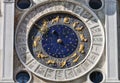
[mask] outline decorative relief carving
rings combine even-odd
[[[38,73],[40,75],[44,76],[46,71],[47,71],[47,68],[43,66],[39,66],[37,70],[36,69],[36,73]]]
[[[82,67],[80,65],[75,68],[74,69],[76,75],[77,75],[81,73],[82,73]]]
[[[57,70],[56,73],[56,78],[57,80],[61,80],[65,79],[64,71],[62,70]]]
[[[75,75],[72,69],[69,69],[65,71],[66,77],[67,79],[75,76]]]
[[[46,77],[54,79],[55,77],[55,71],[52,69],[48,69],[46,73]]]

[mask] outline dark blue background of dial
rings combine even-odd
[[[65,25],[57,24],[58,25],[54,25],[50,27],[48,33],[44,34],[42,38],[42,46],[44,50],[45,50],[47,54],[56,58],[64,58],[70,55],[76,50],[78,43],[78,39],[76,34],[72,29]],[[57,43],[57,39],[61,39],[62,41],[61,45],[60,43]],[[52,33],[53,32],[55,33]]]

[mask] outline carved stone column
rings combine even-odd
[[[13,57],[14,43],[14,0],[4,0],[4,23],[2,29],[3,27],[3,37],[2,41],[3,41],[1,48],[2,46],[2,55],[1,53],[2,57],[2,67],[1,65],[2,69],[2,72],[1,79],[0,83],[11,83],[15,82],[13,80]]]
[[[107,65],[106,69],[107,73],[106,79],[108,79],[105,81],[110,82],[114,81],[112,82],[117,82],[118,80],[118,44],[117,40],[118,42],[117,35],[117,0],[105,0],[105,13],[106,21],[105,19],[106,29],[106,51],[107,49],[106,54],[107,58],[106,60],[107,62],[106,67]]]

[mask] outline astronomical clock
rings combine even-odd
[[[39,3],[37,3],[39,1],[35,0],[34,0],[33,6],[28,9],[22,10],[22,8],[21,3],[17,0],[17,7],[19,7],[16,11],[20,10],[21,11],[26,11],[23,13],[17,13],[19,14],[19,18],[15,18],[19,20],[16,22],[15,37],[15,51],[16,56],[18,59],[16,60],[16,64],[20,65],[24,65],[20,67],[16,66],[19,70],[16,70],[15,79],[18,82],[23,83],[30,82],[35,83],[39,82],[44,83],[39,80],[50,82],[48,81],[57,82],[65,82],[74,81],[71,83],[78,83],[73,80],[78,80],[80,79],[79,83],[87,81],[83,79],[83,77],[87,79],[87,75],[89,75],[91,80],[91,82],[95,82],[93,76],[98,75],[98,79],[96,76],[97,81],[96,83],[100,82],[104,79],[104,75],[102,75],[102,72],[98,69],[97,71],[90,74],[99,62],[100,60],[103,56],[105,43],[105,39],[104,28],[100,18],[102,17],[97,16],[95,12],[93,12],[99,5],[93,7],[97,7],[93,10],[89,8],[84,4],[83,3],[84,1],[79,2],[70,0],[56,0],[46,1]],[[27,7],[27,4],[24,6]],[[102,21],[104,18],[103,16]],[[97,0],[100,1],[102,0]],[[35,2],[36,1],[37,5]]]

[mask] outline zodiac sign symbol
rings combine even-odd
[[[38,44],[41,38],[39,37],[41,36],[37,36],[33,42],[33,47],[37,47]]]
[[[73,28],[74,28],[80,23],[78,22],[74,22],[73,24]]]
[[[73,58],[77,56],[77,53],[75,53],[70,57]]]
[[[64,61],[60,63],[60,65],[62,68],[66,65],[66,61]]]
[[[53,60],[49,60],[45,63],[50,64],[55,64],[55,61]]]
[[[69,24],[70,18],[69,17],[65,17],[64,19],[64,23],[67,24]]]
[[[76,31],[80,31],[85,27],[82,26],[80,27],[75,28]]]
[[[52,19],[52,24],[58,22],[59,22],[60,18],[58,15],[56,18]]]
[[[73,60],[73,63],[79,62],[78,61],[80,57],[79,55],[77,58]]]
[[[47,58],[49,57],[47,56],[46,56],[41,53],[42,54],[38,54],[37,57],[42,59]]]
[[[44,35],[48,30],[48,25],[47,27],[48,22],[46,21],[44,21],[42,26],[40,30]]]
[[[80,38],[82,42],[87,42],[87,38],[86,40],[83,34],[80,34]]]
[[[84,47],[85,49],[84,44],[80,44],[79,52],[83,54],[84,52]]]

